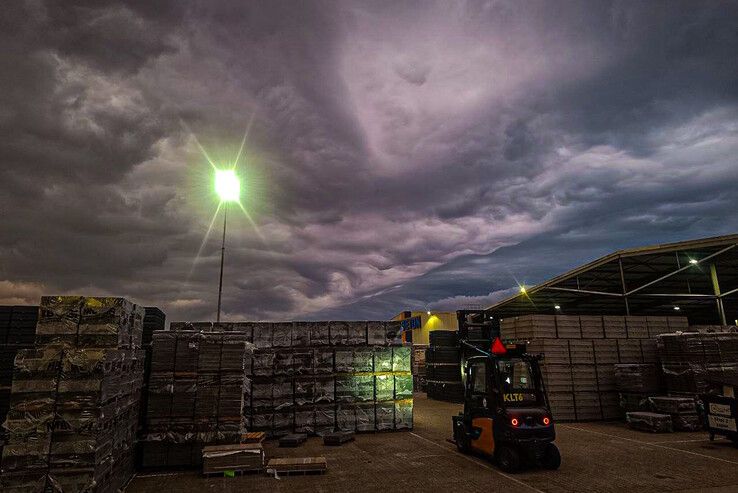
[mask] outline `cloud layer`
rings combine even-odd
[[[735,3],[529,2],[212,2],[44,2],[14,2],[0,21],[0,203],[4,234],[0,236],[0,298],[33,303],[40,292],[117,294],[163,307],[171,319],[213,318],[217,293],[220,215],[205,238],[218,204],[211,191],[212,170],[200,146],[217,165],[231,164],[249,127],[238,169],[245,181],[243,205],[249,216],[230,205],[224,297],[226,319],[386,318],[403,309],[449,308],[489,302],[505,295],[518,280],[532,283],[619,247],[736,231],[738,168],[738,8]]]

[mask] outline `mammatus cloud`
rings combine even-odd
[[[0,24],[0,204],[4,233],[0,238],[0,298],[29,301],[37,291],[124,295],[165,309],[171,319],[213,318],[217,294],[221,217],[213,218],[217,203],[210,186],[211,169],[198,144],[218,166],[232,161],[249,121],[253,121],[238,168],[244,179],[243,205],[257,225],[230,206],[223,307],[226,318],[386,318],[406,308],[445,308],[490,302],[520,282],[533,283],[615,248],[737,231],[735,185],[738,181],[738,13],[732,3],[663,5],[622,3],[418,2],[165,2],[39,2],[13,2]],[[212,221],[214,231],[202,242]]]

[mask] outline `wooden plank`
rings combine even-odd
[[[264,441],[266,437],[266,432],[249,432],[242,434],[241,439],[241,443],[260,443]]]
[[[282,458],[270,459],[266,468],[280,473],[287,472],[310,471],[322,471],[327,470],[327,462],[325,457],[303,457],[301,458]]]
[[[203,447],[203,453],[214,452],[240,451],[257,450],[261,450],[263,447],[261,443],[244,443],[240,444],[236,444],[218,445],[207,446]]]

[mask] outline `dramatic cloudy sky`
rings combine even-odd
[[[737,2],[455,1],[182,1],[6,1],[0,25],[0,303],[35,303],[41,293],[114,294],[162,307],[172,319],[209,319],[215,315],[222,215],[207,240],[203,241],[218,204],[212,192],[212,170],[197,142],[218,166],[231,164],[249,128],[238,170],[244,181],[243,211],[230,206],[224,297],[225,319],[388,318],[402,309],[453,308],[499,300],[519,281],[531,284],[617,248],[738,232],[738,6]]]

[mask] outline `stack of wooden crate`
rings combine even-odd
[[[541,353],[545,356],[542,369],[554,416],[557,420],[564,421],[615,419],[622,417],[620,398],[616,387],[615,364],[626,363],[656,365],[656,346],[655,337],[660,334],[687,329],[687,319],[682,317],[640,317],[553,315],[530,315],[504,319],[500,322],[502,340],[528,341],[528,352]]]
[[[9,441],[3,452],[1,484],[3,491],[115,491],[121,488],[133,474],[135,443],[144,370],[144,353],[140,350],[143,318],[143,309],[121,298],[64,297],[42,297],[36,334],[36,348],[19,351],[15,361],[10,410],[5,425],[9,433]]]

